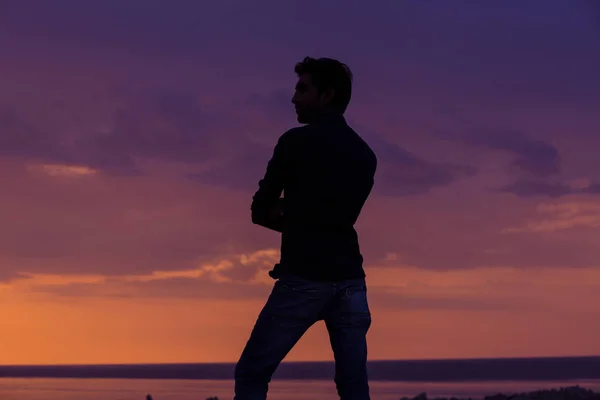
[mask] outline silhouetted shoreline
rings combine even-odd
[[[548,389],[512,394],[505,394],[499,393],[482,397],[483,400],[600,400],[600,393],[584,388],[577,386],[572,386],[556,389]],[[413,397],[403,397],[399,400],[474,400],[474,398],[459,398],[453,397],[449,398],[445,397],[428,398],[425,392]],[[147,395],[146,400],[161,400],[159,399],[153,399],[152,395]],[[205,400],[219,400],[219,397],[210,397]]]
[[[372,381],[440,382],[513,381],[566,381],[592,379],[600,379],[600,357],[557,357],[553,358],[525,358],[437,360],[391,361],[369,361],[369,374]],[[232,379],[234,365],[230,363],[198,364],[188,364],[74,365],[39,366],[0,366],[0,377],[21,378],[111,378],[134,379],[174,379],[227,380]],[[332,362],[288,362],[282,363],[275,375],[274,379],[297,380],[330,380],[335,369]]]
[[[577,386],[554,389],[548,389],[512,394],[504,394],[500,393],[483,397],[484,400],[528,400],[530,399],[541,400],[596,400],[600,399],[600,394],[591,390]],[[470,398],[464,399],[440,397],[442,398],[428,398],[425,392],[411,398],[407,397],[403,397],[399,400],[474,400]]]

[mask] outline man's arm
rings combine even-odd
[[[279,198],[283,192],[287,169],[287,150],[285,141],[286,133],[279,140],[274,150],[272,157],[268,163],[264,177],[259,182],[259,188],[253,197],[251,208],[252,222],[256,224],[282,233],[283,224],[282,199]]]
[[[279,198],[276,203],[270,209],[266,211],[264,218],[259,218],[255,220],[253,215],[253,221],[254,223],[267,228],[281,233],[283,229],[283,198]]]

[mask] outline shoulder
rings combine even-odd
[[[362,150],[360,150],[363,155],[363,159],[364,159],[370,164],[374,167],[376,167],[378,162],[376,153],[363,136],[362,136],[357,132],[353,129],[351,129],[354,135],[355,140],[358,142],[358,147]]]
[[[283,133],[279,138],[277,144],[280,147],[287,147],[293,144],[297,144],[301,139],[307,136],[306,134],[310,128],[307,126],[302,126],[300,127],[295,127],[288,130]]]
[[[378,161],[377,156],[374,150],[365,142],[366,150],[367,155],[372,165],[376,167]]]
[[[302,134],[307,132],[310,128],[309,126],[302,126],[298,127],[295,127],[290,129],[286,131],[280,136],[279,140],[282,141],[287,141],[296,139],[302,135]]]

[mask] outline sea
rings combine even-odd
[[[210,397],[217,397],[221,400],[233,398],[232,364],[152,364],[148,365],[42,366],[0,366],[0,400],[145,400],[149,393],[154,400],[203,400]],[[544,389],[578,386],[600,391],[600,357],[568,357],[561,358],[448,360],[394,361],[376,361],[369,364],[371,395],[372,400],[398,400],[402,397],[412,397],[424,392],[430,397],[453,397],[479,399],[485,396],[500,393],[511,394]],[[283,363],[270,384],[269,399],[284,400],[333,400],[338,398],[333,381],[333,363]]]

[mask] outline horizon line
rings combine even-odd
[[[519,360],[553,360],[576,359],[583,359],[600,358],[600,354],[596,355],[579,355],[557,356],[511,356],[489,357],[446,358],[383,359],[369,359],[367,363],[408,362],[412,363],[417,362],[446,362],[469,361]],[[143,362],[139,363],[129,362],[105,363],[79,363],[45,364],[0,364],[1,368],[10,367],[75,367],[80,366],[85,367],[100,366],[158,366],[181,365],[228,365],[235,364],[237,361],[193,362],[195,361],[179,362],[168,362]],[[323,364],[334,363],[333,359],[327,360],[282,361],[282,364]]]

